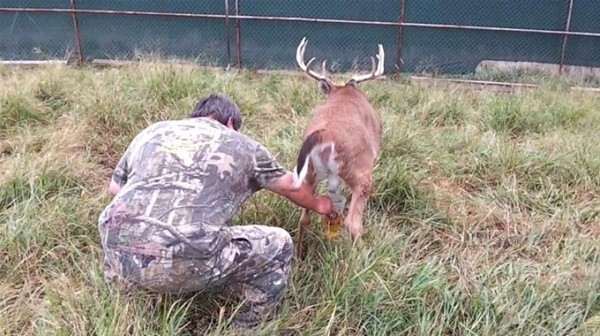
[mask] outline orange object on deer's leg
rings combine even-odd
[[[339,235],[343,220],[342,215],[337,213],[332,213],[332,214],[324,216],[324,224],[325,236],[330,240],[336,239]]]

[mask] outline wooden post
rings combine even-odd
[[[78,65],[82,65],[84,61],[84,57],[82,48],[81,43],[81,38],[78,21],[76,13],[76,7],[75,0],[70,0],[71,12],[73,23],[75,39],[76,46],[78,58]]]
[[[399,76],[402,69],[402,65],[403,61],[402,58],[403,38],[404,30],[405,12],[406,0],[401,0],[400,16],[399,21],[400,25],[399,25],[397,41],[397,53],[396,62],[397,72]]]
[[[569,35],[563,35],[562,38],[562,42],[560,55],[559,74],[559,75],[563,75],[563,70],[565,55],[568,36]],[[566,22],[564,31],[567,32],[570,30],[571,20],[574,1],[575,0],[569,0],[569,6],[567,16],[567,20]]]

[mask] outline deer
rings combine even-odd
[[[326,70],[327,59],[323,60],[321,75],[309,69],[315,57],[304,63],[304,56],[308,42],[305,36],[298,46],[296,52],[296,61],[301,70],[310,77],[318,81],[318,87],[325,96],[325,100],[315,108],[314,112],[304,130],[302,142],[293,172],[293,188],[299,189],[306,182],[314,194],[321,181],[327,179],[327,192],[335,207],[334,216],[341,215],[345,209],[346,199],[338,192],[342,180],[351,191],[351,199],[347,215],[343,221],[343,226],[349,231],[354,247],[361,241],[363,226],[363,217],[366,205],[373,192],[373,172],[379,159],[382,139],[382,121],[367,97],[358,87],[359,83],[378,78],[384,73],[384,52],[382,44],[378,44],[377,64],[371,55],[372,69],[370,73],[362,75],[356,75],[343,85],[334,83]],[[303,208],[299,221],[297,254],[301,254],[304,231],[311,225],[310,210]]]

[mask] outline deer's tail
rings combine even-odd
[[[312,159],[313,166],[319,176],[328,171],[329,169],[329,162],[333,162],[333,156],[334,144],[326,136],[324,130],[317,130],[308,135],[304,140],[301,146],[296,166],[293,171],[293,187],[296,189],[300,188],[308,173],[309,165]],[[329,150],[330,149],[328,163],[324,164],[322,157],[323,152]]]

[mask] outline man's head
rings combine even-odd
[[[237,131],[242,127],[242,119],[240,111],[236,103],[227,96],[223,94],[211,94],[198,101],[190,115],[191,118],[207,117],[212,118],[224,125]]]

